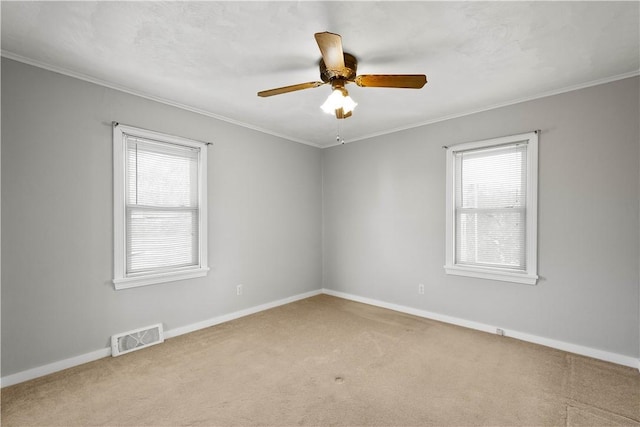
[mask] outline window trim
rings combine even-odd
[[[207,161],[207,143],[113,122],[113,163],[114,185],[113,194],[114,218],[114,270],[113,283],[116,290],[125,289],[205,276],[209,270],[207,263]],[[127,275],[126,270],[126,173],[127,137],[136,137],[167,144],[173,144],[199,149],[198,168],[199,245],[199,262],[197,266],[188,268],[183,267],[157,273],[135,274]]]
[[[445,270],[447,274],[534,285],[537,283],[537,210],[538,158],[538,131],[459,144],[447,148],[446,157],[446,241]],[[526,218],[526,270],[522,272],[494,267],[479,267],[456,264],[455,248],[456,234],[455,205],[456,171],[454,154],[458,152],[508,144],[524,141],[527,145],[527,166],[526,177],[527,181]]]

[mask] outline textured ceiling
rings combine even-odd
[[[322,147],[335,144],[338,127],[347,142],[573,88],[639,74],[639,2],[239,2],[1,2],[2,55],[171,103],[296,141]],[[347,87],[358,105],[352,118],[339,121],[318,108],[331,91],[328,86],[259,99],[255,92],[276,87],[319,80],[318,62],[321,56],[313,35],[324,30],[342,34],[344,50],[358,57],[358,73],[426,74],[429,82],[422,90]]]

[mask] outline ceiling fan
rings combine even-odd
[[[356,104],[350,97],[344,86],[349,83],[354,83],[361,87],[375,87],[421,89],[427,82],[426,76],[413,74],[373,75],[356,75],[357,65],[357,60],[353,55],[343,52],[341,36],[330,32],[315,33],[315,38],[322,55],[319,65],[321,81],[310,82],[261,91],[257,95],[261,97],[267,97],[305,89],[314,88],[330,83],[332,87],[332,93],[321,108],[329,114],[335,113],[337,119],[343,119],[351,116]]]

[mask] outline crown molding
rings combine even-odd
[[[3,49],[0,52],[0,56],[60,74],[133,95],[202,115],[242,127],[294,142],[322,149],[333,147],[342,144],[341,142],[327,145],[321,145],[313,142],[283,134],[233,119],[208,111],[193,107],[115,84],[80,73],[22,56]],[[587,88],[604,84],[640,75],[640,69],[634,71],[565,87],[488,106],[423,121],[395,128],[354,137],[346,143],[365,140],[453,119],[467,116],[500,108]]]
[[[518,98],[513,100],[463,112],[444,116],[437,118],[387,130],[369,134],[351,139],[346,143],[364,140],[424,126],[453,119],[467,116],[500,108],[548,97],[578,90],[609,83],[628,78],[635,77],[640,75],[640,69],[634,71],[570,86],[526,97]],[[330,145],[322,146],[322,148],[327,148],[343,144],[341,143],[334,143]]]
[[[0,52],[2,57],[57,73],[108,88],[153,101],[209,117],[238,126],[256,131],[287,140],[318,148],[322,148],[321,146],[312,142],[302,139],[289,136],[233,119],[205,110],[193,107],[150,94],[112,83],[80,73],[56,66],[40,61],[31,59],[3,49]]]

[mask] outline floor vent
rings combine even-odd
[[[118,334],[114,335],[111,338],[112,357],[114,357],[153,345],[162,343],[164,340],[162,323]]]

